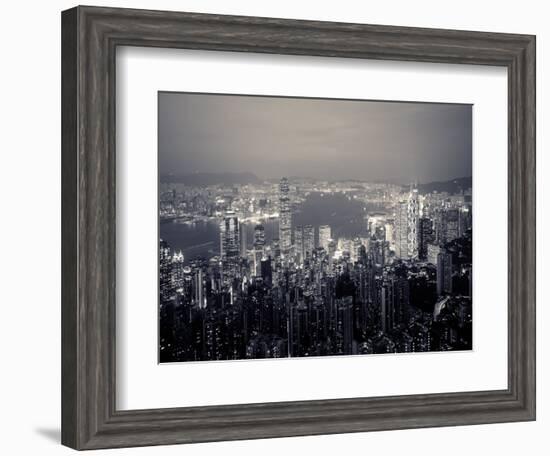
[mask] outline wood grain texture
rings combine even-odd
[[[62,282],[61,286],[62,306],[62,388],[63,395],[62,406],[62,441],[74,448],[77,444],[75,439],[77,418],[77,352],[75,345],[77,338],[77,281],[76,266],[78,262],[77,255],[77,163],[77,128],[78,117],[76,113],[77,101],[77,46],[76,33],[77,27],[76,10],[69,10],[62,17],[62,206]]]
[[[535,40],[534,36],[320,22],[88,7],[78,7],[62,13],[62,167],[62,377],[62,443],[75,449],[85,449],[261,438],[531,420],[535,419]],[[506,66],[509,78],[509,363],[509,385],[506,390],[439,394],[145,410],[117,411],[115,407],[115,240],[115,100],[115,49],[120,45],[377,59]]]

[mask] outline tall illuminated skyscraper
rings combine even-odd
[[[160,295],[161,301],[165,301],[169,300],[171,296],[173,291],[172,278],[172,271],[171,250],[167,242],[160,239],[159,259],[160,287]]]
[[[321,225],[319,228],[319,245],[323,248],[328,252],[328,247],[331,240],[331,227],[328,225]]]
[[[226,278],[234,278],[238,268],[240,249],[240,228],[238,218],[234,211],[227,211],[220,225],[220,250],[222,262],[222,269],[223,273]]]
[[[287,177],[283,177],[280,182],[279,187],[279,234],[281,254],[284,258],[288,258],[291,248],[291,221],[292,217],[291,210],[291,204],[289,192],[289,185]]]
[[[315,240],[314,235],[315,237],[314,227],[311,225],[305,225],[303,232],[304,256],[306,258],[311,258],[313,254],[313,250],[315,249]]]
[[[199,268],[195,273],[193,286],[194,292],[194,300],[196,305],[200,308],[204,308],[206,305],[204,298],[203,289],[203,271]]]
[[[420,208],[419,205],[419,197],[417,188],[411,188],[407,203],[407,223],[408,227],[407,232],[407,256],[410,258],[418,258],[418,224]]]
[[[183,273],[184,265],[184,256],[181,250],[175,252],[172,256],[172,266],[171,275],[172,285],[176,291],[184,286],[184,271]]]
[[[408,258],[408,205],[407,201],[400,201],[397,206],[395,217],[395,230],[394,234],[395,244],[395,253],[398,258]]]

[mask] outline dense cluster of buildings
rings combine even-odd
[[[447,193],[422,193],[413,185],[406,191],[393,194],[387,202],[387,211],[366,213],[364,231],[360,236],[334,238],[331,225],[295,225],[293,214],[300,197],[293,190],[293,183],[284,177],[278,184],[276,197],[268,201],[270,211],[278,211],[278,236],[268,240],[263,223],[255,224],[252,245],[243,240],[243,223],[237,210],[227,206],[219,217],[219,255],[186,259],[164,241],[160,241],[160,362],[242,359],[438,351],[472,349],[472,229],[471,192]]]

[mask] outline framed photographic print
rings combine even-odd
[[[534,36],[77,6],[62,13],[62,382],[62,443],[75,449],[90,449],[534,420],[535,416],[535,42]]]

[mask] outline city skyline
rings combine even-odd
[[[472,161],[463,159],[471,152],[472,106],[464,104],[422,103],[386,101],[352,100],[159,92],[159,175],[187,175],[195,173],[228,173],[251,172],[261,179],[276,179],[283,175],[326,180],[358,179],[364,181],[395,182],[434,182],[472,175]],[[284,160],[292,160],[293,172],[289,174],[285,168]]]
[[[295,178],[305,159],[309,168],[326,165],[326,157],[315,155],[299,156],[283,148],[276,158],[285,171],[272,180],[260,180],[247,175],[237,179],[227,179],[219,170],[230,164],[238,174],[268,165],[274,157],[257,150],[255,141],[237,153],[229,142],[217,145],[218,164],[206,167],[210,158],[180,151],[178,163],[204,163],[205,180],[159,179],[159,362],[231,360],[247,359],[472,350],[472,199],[471,178],[455,179],[456,175],[442,185],[419,185],[406,166],[394,165],[408,175],[406,187],[380,177],[375,182],[365,175],[373,155],[352,146],[351,154],[331,153],[346,178]],[[435,158],[417,154],[414,166],[426,176],[444,170],[448,156],[442,153]],[[393,114],[383,134],[397,130],[410,113],[410,103],[394,103],[405,115]],[[320,108],[345,125],[350,118],[335,113],[331,100]],[[471,171],[471,138],[462,154],[462,169]],[[165,148],[159,148],[159,163],[169,164],[172,159]],[[189,124],[185,126],[185,138],[202,138]],[[202,130],[203,149],[213,147],[209,134]],[[377,103],[378,112],[384,119],[389,110]],[[458,119],[451,130],[460,130],[464,123]],[[352,178],[351,173],[361,173],[364,179]],[[231,109],[238,111],[243,106],[236,102]],[[407,153],[417,153],[412,143]],[[171,168],[172,175],[178,175],[178,169]],[[167,111],[158,117],[165,120]]]

